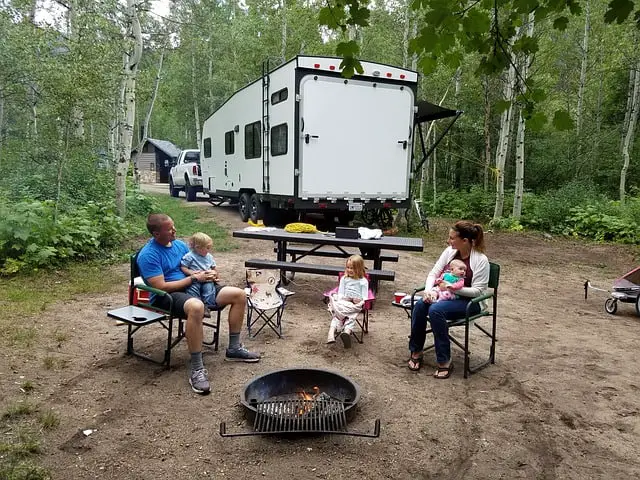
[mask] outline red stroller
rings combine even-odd
[[[640,267],[635,268],[613,282],[612,290],[607,290],[591,286],[589,279],[584,283],[585,295],[585,301],[587,298],[588,289],[592,289],[609,293],[610,297],[605,302],[605,311],[613,316],[617,311],[617,305],[618,301],[625,303],[631,303],[635,304],[636,314],[640,317]]]

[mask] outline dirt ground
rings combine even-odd
[[[34,379],[34,397],[42,408],[53,408],[61,418],[60,426],[45,436],[43,463],[58,479],[188,479],[192,478],[457,479],[535,478],[539,479],[640,478],[640,365],[636,358],[640,337],[640,321],[631,305],[620,305],[616,316],[603,312],[605,294],[592,293],[586,303],[582,286],[586,278],[605,289],[616,278],[637,264],[637,250],[631,247],[590,244],[534,234],[487,233],[488,257],[502,266],[496,364],[464,380],[460,352],[452,349],[458,368],[448,381],[432,379],[433,361],[417,374],[406,368],[408,321],[404,313],[389,305],[394,291],[406,291],[423,282],[428,270],[444,246],[448,225],[435,223],[422,254],[401,253],[399,263],[386,266],[396,271],[396,282],[383,282],[370,318],[370,333],[350,350],[324,344],[329,320],[321,293],[335,284],[333,278],[298,274],[290,288],[296,292],[284,313],[284,340],[267,331],[244,344],[263,353],[263,361],[252,365],[223,362],[228,330],[223,316],[221,352],[205,351],[205,363],[210,373],[213,393],[203,397],[192,393],[187,381],[188,353],[184,342],[174,350],[174,367],[168,371],[125,354],[125,329],[106,317],[106,310],[126,304],[126,284],[122,282],[95,299],[79,298],[74,302],[49,307],[35,320],[41,327],[40,343],[27,360],[6,350],[0,358],[0,403],[17,398],[21,374]],[[336,436],[290,439],[267,437],[222,438],[218,433],[221,420],[231,432],[249,429],[238,398],[243,385],[254,376],[278,369],[299,366],[326,368],[346,374],[358,383],[363,397],[350,430],[371,431],[376,418],[382,421],[379,439]],[[215,256],[226,284],[243,285],[244,258],[274,256],[271,242],[236,240],[238,248]],[[230,230],[243,227],[234,209],[213,207],[202,201],[184,207],[200,208]],[[150,352],[160,352],[164,333],[159,329],[146,336],[141,345]],[[45,355],[67,361],[67,369],[52,371],[41,368]],[[484,355],[486,345],[479,337],[472,354]],[[68,339],[59,345],[53,332],[64,332]],[[127,265],[117,267],[126,275]],[[81,431],[93,429],[88,437]]]

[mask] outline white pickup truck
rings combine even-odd
[[[182,151],[174,162],[169,174],[169,185],[170,195],[178,198],[180,190],[184,190],[187,202],[192,202],[196,200],[197,192],[202,192],[202,181],[200,163],[200,151],[196,149],[188,149]]]

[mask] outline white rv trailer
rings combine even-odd
[[[217,201],[237,201],[243,221],[264,219],[269,213],[286,210],[296,212],[325,212],[345,220],[360,210],[407,207],[410,201],[410,180],[415,102],[418,75],[414,71],[365,61],[361,62],[364,72],[346,80],[340,73],[340,58],[297,56],[235,93],[205,121],[202,134],[201,161],[204,192]]]

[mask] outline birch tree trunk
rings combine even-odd
[[[149,135],[149,129],[150,121],[157,96],[162,76],[163,61],[165,53],[165,50],[163,49],[160,56],[157,73],[154,82],[154,88],[147,113],[144,122],[142,126],[142,137],[140,141],[140,147],[144,144],[147,139]]]
[[[516,145],[515,186],[514,199],[512,213],[512,217],[519,220],[521,216],[524,187],[525,159],[525,131],[526,127],[521,108],[519,110],[516,140]],[[532,59],[531,55],[526,55],[521,59],[520,78],[523,83],[520,88],[521,93],[526,93],[527,87],[526,83]],[[530,13],[526,25],[526,34],[529,38],[533,36],[535,18],[533,13]]]
[[[502,113],[501,117],[500,128],[496,153],[495,165],[497,173],[496,184],[496,200],[493,219],[496,220],[502,217],[504,204],[504,171],[508,150],[512,120],[513,106],[511,102],[509,107]],[[513,101],[513,94],[515,87],[516,76],[513,64],[511,64],[504,82],[504,99],[509,102]]]
[[[635,79],[633,87],[633,91],[631,109],[629,116],[629,124],[623,140],[623,146],[622,150],[623,164],[620,177],[619,195],[621,204],[625,204],[626,177],[630,161],[630,152],[631,144],[633,139],[639,111],[640,93],[640,75],[637,74],[640,70],[640,58],[634,67],[636,71],[635,74]]]
[[[623,123],[623,129],[620,144],[620,149],[622,150],[625,138],[626,138],[630,119],[630,115],[632,110],[633,96],[635,80],[637,75],[635,74],[637,73],[634,68],[630,68],[629,74],[629,78],[625,116]]]
[[[580,154],[581,139],[580,139],[583,120],[583,110],[584,94],[586,82],[586,78],[588,54],[590,23],[590,0],[587,0],[585,10],[585,22],[582,46],[581,51],[581,67],[578,92],[578,99],[576,119],[576,134],[578,138],[578,154]]]
[[[281,6],[282,8],[282,37],[281,52],[281,56],[282,63],[283,65],[286,61],[287,34],[287,27],[288,29],[287,20],[287,9],[286,0],[282,0]]]
[[[192,49],[191,55],[192,77],[192,92],[194,107],[194,114],[196,137],[196,142],[199,149],[201,145],[201,136],[199,115],[198,98],[197,87],[196,64],[195,57],[195,53]]]
[[[209,109],[210,113],[214,111],[215,107],[213,88],[214,83],[213,78],[213,60],[210,56],[208,63],[208,89]],[[210,50],[209,54],[212,55],[212,53]]]
[[[483,186],[485,193],[488,189],[489,173],[489,168],[491,161],[491,107],[490,98],[489,79],[485,76],[482,82],[483,90],[484,112],[483,126],[484,144],[485,145],[484,152]]]
[[[4,91],[0,86],[0,171],[2,171],[2,163],[3,165],[2,159],[4,140],[4,131],[5,133],[4,125],[5,121],[4,118],[5,104]]]
[[[141,59],[143,46],[141,30],[138,13],[139,0],[127,0],[127,5],[125,11],[125,32],[124,41],[125,51],[122,74],[124,85],[124,91],[121,117],[122,121],[119,126],[118,143],[119,156],[116,166],[115,186],[116,190],[116,205],[119,216],[123,218],[126,214],[126,177],[130,163],[135,113],[136,89],[136,83],[139,64]]]

